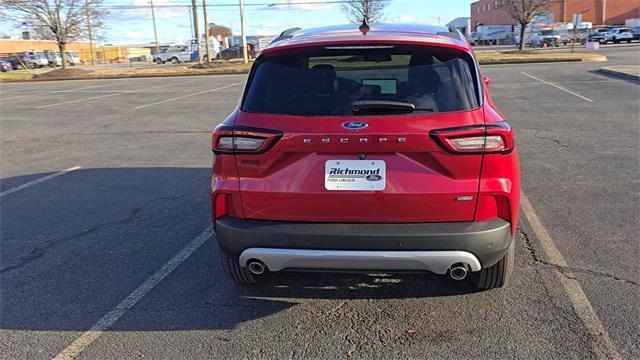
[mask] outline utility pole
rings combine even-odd
[[[150,0],[150,4],[152,16],[153,25],[155,42],[155,48],[157,54],[160,50],[159,49],[159,45],[157,32],[156,23],[155,13],[153,0]]]
[[[192,0],[193,14],[193,22],[195,37],[196,42],[197,46],[198,56],[198,64],[201,65],[202,63],[202,55],[199,38],[198,20],[197,9],[197,0]]]
[[[241,29],[242,47],[243,57],[243,61],[246,65],[248,62],[248,58],[247,45],[245,29],[244,7],[244,0],[239,0],[240,12]]]
[[[207,14],[207,7],[206,0],[203,0],[203,13],[204,17],[205,35],[205,39],[206,45],[205,43],[207,57],[206,62],[206,63],[210,63],[211,59],[209,32],[209,26]]]
[[[90,55],[90,59],[91,65],[95,65],[94,58],[93,38],[92,37],[92,25],[91,16],[87,0],[85,0],[85,10],[87,19],[88,35],[89,39]],[[63,54],[61,54],[61,58],[64,61],[65,58]]]

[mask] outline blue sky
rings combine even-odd
[[[248,35],[263,35],[276,34],[284,29],[294,27],[310,27],[346,23],[347,20],[342,13],[340,4],[322,3],[328,0],[245,0],[245,10]],[[143,8],[129,9],[110,9],[111,13],[106,19],[107,28],[104,34],[104,42],[115,44],[149,43],[153,41],[153,30],[148,0],[104,0],[104,6],[109,7],[116,5],[139,5]],[[444,24],[457,17],[469,15],[469,6],[472,0],[392,0],[387,10],[386,22],[398,22]],[[163,43],[168,42],[183,43],[191,38],[191,27],[189,6],[182,7],[156,7],[156,13],[159,41]],[[240,20],[237,0],[208,0],[208,4],[217,6],[208,7],[208,22],[230,26],[235,34],[240,34]],[[155,5],[189,5],[191,0],[154,0]],[[2,21],[0,32],[16,34],[20,30],[17,25]],[[265,5],[253,6],[249,4],[270,4],[271,2],[280,6],[269,6]],[[201,26],[203,28],[202,12],[200,8],[199,14]],[[197,0],[200,5],[202,0]]]

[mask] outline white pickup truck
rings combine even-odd
[[[604,43],[611,41],[615,43],[619,43],[622,41],[627,41],[629,44],[633,39],[633,34],[630,28],[619,27],[621,28],[613,28],[608,32],[605,35],[604,39]]]

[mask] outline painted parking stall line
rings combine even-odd
[[[178,85],[190,82],[192,81],[184,81],[182,82],[178,82],[160,85],[150,87],[142,89],[134,90],[126,90],[108,94],[104,95],[96,96],[80,99],[67,101],[45,105],[37,106],[36,109],[39,109],[53,107],[63,105],[78,103],[91,100],[104,98],[116,96],[124,94],[146,91],[148,90]]]
[[[581,95],[573,91],[560,86],[552,82],[547,81],[534,76],[529,74],[525,72],[520,72],[524,75],[528,77],[558,89],[566,92],[586,101],[591,102],[593,102],[593,100],[584,96]]]
[[[67,360],[74,359],[87,347],[107,330],[143,298],[155,287],[181,264],[186,260],[211,237],[213,233],[211,228],[207,228],[199,235],[190,241],[183,249],[170,259],[156,272],[118,304],[101,317],[90,329],[82,334],[53,358],[55,360]]]
[[[24,184],[4,191],[0,193],[0,198],[5,196],[19,191],[41,183],[77,170],[81,168],[81,166],[75,166],[70,168],[69,168],[41,178],[32,181]]]
[[[562,271],[554,270],[557,278],[563,287],[567,295],[576,314],[583,324],[589,333],[598,343],[594,345],[598,359],[621,359],[620,355],[615,348],[611,339],[594,310],[586,295],[578,282],[570,271]],[[555,243],[542,223],[526,195],[522,191],[521,196],[521,206],[524,214],[536,237],[539,241],[543,250],[551,263],[564,268],[569,266],[560,252]]]
[[[201,91],[180,96],[163,100],[156,102],[138,106],[133,109],[139,109],[153,106],[161,104],[194,96],[206,93],[215,92],[223,90],[237,85],[241,84],[240,82],[236,82],[222,87]]]

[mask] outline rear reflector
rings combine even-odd
[[[226,194],[216,194],[215,197],[213,213],[214,215],[214,220],[226,215]]]

